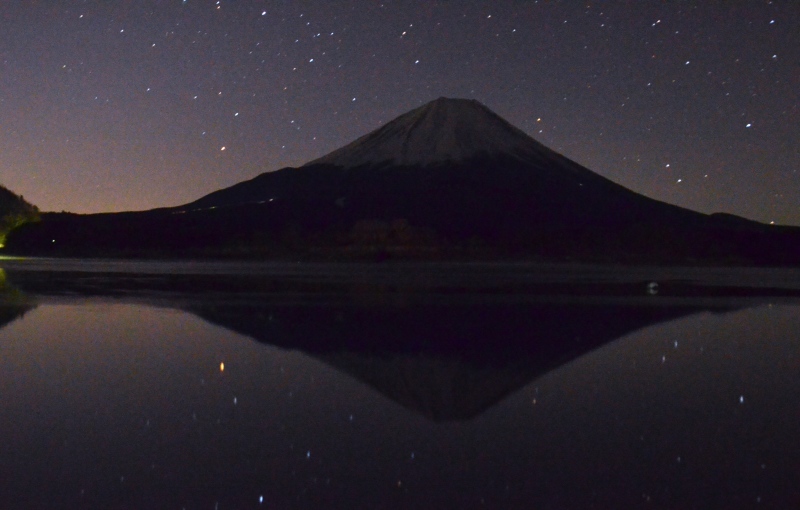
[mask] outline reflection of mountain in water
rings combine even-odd
[[[192,305],[188,310],[211,322],[272,345],[301,350],[364,382],[395,401],[436,421],[467,419],[477,415],[544,373],[639,328],[698,312],[699,308],[684,306],[664,306],[624,304],[572,303],[421,304],[404,306],[370,306]]]
[[[780,292],[794,297],[798,291],[792,288],[731,287],[728,281],[696,284],[660,279],[658,297],[645,295],[645,284],[637,272],[607,282],[593,273],[576,272],[547,279],[547,267],[465,266],[382,267],[378,266],[258,266],[255,271],[224,273],[225,266],[213,266],[200,273],[180,273],[182,266],[146,266],[142,272],[128,272],[130,264],[118,269],[109,263],[66,262],[56,267],[19,267],[8,272],[15,285],[34,296],[106,296],[187,310],[207,320],[270,345],[303,351],[349,374],[405,406],[435,420],[462,420],[476,415],[544,373],[635,330],[707,309],[729,309],[742,303],[712,296],[742,296],[748,299]],[[6,308],[9,322],[29,309],[23,306],[15,310]]]
[[[345,352],[337,354],[316,355],[319,359],[363,382],[407,408],[415,411],[434,421],[465,420],[478,415],[508,395],[523,387],[538,375],[536,367],[517,364],[501,367],[480,367],[456,358],[435,357],[428,355],[396,354],[392,356],[375,356],[354,352]]]
[[[23,304],[13,304],[4,302],[0,299],[0,328],[4,327],[10,323],[22,317],[26,313],[35,307],[35,305]]]
[[[0,268],[0,328],[4,327],[15,320],[21,317],[36,306],[19,290],[7,282],[5,271]]]

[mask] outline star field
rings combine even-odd
[[[607,2],[535,1],[235,2],[231,0],[71,1],[3,4],[0,16],[0,182],[44,210],[87,212],[136,210],[181,204],[270,170],[299,165],[338,148],[414,107],[441,96],[475,98],[539,141],[620,184],[647,196],[704,212],[725,211],[761,221],[800,225],[800,4],[792,1],[698,2]]]

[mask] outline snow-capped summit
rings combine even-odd
[[[532,157],[540,157],[550,151],[523,132],[510,124],[476,100],[446,98],[442,97],[400,116],[382,127],[341,148],[311,162],[306,165],[327,164],[343,167],[355,167],[365,165],[392,164],[400,166],[425,165],[447,161],[455,162],[468,160],[474,156],[500,154],[526,159]]]

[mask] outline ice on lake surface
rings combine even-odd
[[[787,508],[800,504],[800,298],[800,272],[792,269],[633,268],[520,264],[322,264],[25,260],[1,260],[3,305],[0,309],[0,413],[0,508]]]

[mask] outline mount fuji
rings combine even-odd
[[[100,215],[47,217],[38,225],[24,228],[10,239],[19,252],[138,254],[342,258],[512,258],[643,263],[693,263],[794,264],[800,262],[800,228],[769,226],[727,214],[706,215],[642,196],[587,169],[544,146],[475,100],[439,98],[404,114],[347,145],[302,166],[274,171],[217,191],[183,206],[141,212]]]
[[[398,117],[380,128],[343,147],[304,165],[299,169],[286,169],[262,174],[253,179],[210,194],[186,206],[187,208],[234,205],[265,200],[287,199],[287,186],[298,187],[298,178],[317,177],[344,194],[336,199],[339,203],[364,193],[360,187],[369,185],[370,191],[383,194],[392,190],[374,190],[370,184],[383,178],[405,183],[397,192],[416,186],[415,191],[424,195],[436,183],[443,190],[460,187],[486,177],[488,187],[482,191],[489,192],[513,181],[532,185],[524,192],[536,194],[545,188],[558,187],[558,195],[582,193],[601,186],[600,192],[633,196],[631,192],[601,177],[542,145],[475,100],[440,98]],[[453,171],[460,172],[450,182],[446,177]],[[329,187],[325,191],[335,191]]]

